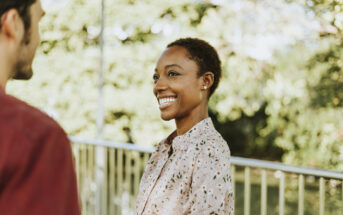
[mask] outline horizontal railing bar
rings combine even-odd
[[[231,163],[235,165],[243,166],[247,166],[251,167],[258,168],[273,170],[278,170],[290,173],[294,173],[299,174],[308,175],[327,178],[338,179],[342,180],[343,178],[343,173],[339,172],[324,170],[317,169],[313,168],[307,168],[289,165],[284,164],[277,162],[265,161],[254,159],[237,157],[233,156],[231,158]]]
[[[142,152],[146,152],[151,153],[155,151],[155,147],[148,147],[140,146],[132,144],[127,143],[113,142],[103,140],[89,139],[85,139],[74,137],[69,137],[70,141],[77,144],[85,144],[101,146],[115,148],[127,150],[133,150]]]
[[[311,168],[307,168],[301,167],[288,165],[277,162],[265,161],[254,159],[237,157],[233,156],[231,158],[231,162],[233,165],[253,167],[254,168],[260,168],[270,170],[275,170],[275,171],[279,170],[284,172],[300,174],[334,179],[338,179],[343,180],[343,173],[339,172]],[[149,147],[139,146],[134,144],[124,143],[119,143],[101,140],[91,139],[85,139],[74,137],[69,137],[71,142],[79,144],[88,144],[116,148],[128,150],[136,150],[136,151],[152,153],[156,149],[153,147]]]

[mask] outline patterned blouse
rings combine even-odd
[[[140,186],[140,190],[137,198],[136,211],[136,215],[181,215],[185,214],[206,215],[234,215],[234,200],[232,183],[230,173],[230,151],[226,142],[218,132],[216,131],[210,118],[206,118],[197,124],[186,133],[179,136],[174,132],[166,139],[159,143],[151,157],[148,163],[142,178]]]

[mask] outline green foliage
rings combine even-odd
[[[223,64],[223,79],[210,103],[210,112],[215,118],[215,125],[229,143],[233,155],[256,157],[264,159],[280,159],[282,155],[285,162],[294,164],[343,170],[342,124],[338,118],[342,113],[342,43],[338,35],[330,33],[332,23],[339,32],[341,12],[335,14],[334,20],[322,18],[328,15],[322,11],[323,5],[330,1],[313,2],[309,7],[309,1],[296,3],[279,0],[250,1],[246,0],[218,1],[202,1],[192,2],[184,0],[169,1],[135,0],[123,1],[106,1],[105,20],[105,84],[104,89],[105,123],[103,137],[108,140],[130,142],[142,145],[154,145],[173,130],[173,122],[164,122],[160,119],[157,103],[152,93],[152,76],[157,59],[168,43],[180,37],[199,37],[208,41],[219,51]],[[59,121],[69,134],[93,139],[96,135],[96,125],[98,89],[100,15],[100,4],[97,0],[46,1],[47,16],[41,22],[42,42],[34,65],[35,75],[31,82],[11,82],[8,87],[8,91],[51,114]],[[338,10],[335,5],[330,8],[334,11]]]

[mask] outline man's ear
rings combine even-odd
[[[203,84],[203,88],[206,89],[210,89],[212,86],[214,82],[214,74],[211,72],[207,72],[202,75]]]
[[[1,16],[1,23],[0,34],[1,34],[10,40],[15,41],[21,41],[24,34],[24,25],[22,20],[16,9],[11,9],[7,11]]]

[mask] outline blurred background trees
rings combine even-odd
[[[324,1],[306,0],[236,0],[188,1],[119,0],[106,2],[105,35],[105,122],[103,138],[107,140],[132,143],[146,146],[155,144],[171,132],[175,126],[172,122],[164,122],[160,119],[157,102],[152,93],[152,76],[157,59],[168,43],[180,37],[198,37],[208,41],[219,51],[223,65],[223,79],[211,101],[210,112],[217,128],[228,142],[233,155],[272,160],[281,160],[285,163],[343,171],[343,126],[342,117],[343,95],[342,48],[343,12],[342,1],[328,0]],[[38,51],[34,66],[35,72],[34,79],[26,83],[14,81],[10,82],[7,91],[44,110],[58,120],[70,135],[86,138],[96,138],[97,93],[99,61],[100,5],[98,0],[62,0],[58,1],[42,0],[47,14],[41,22],[42,43]]]

